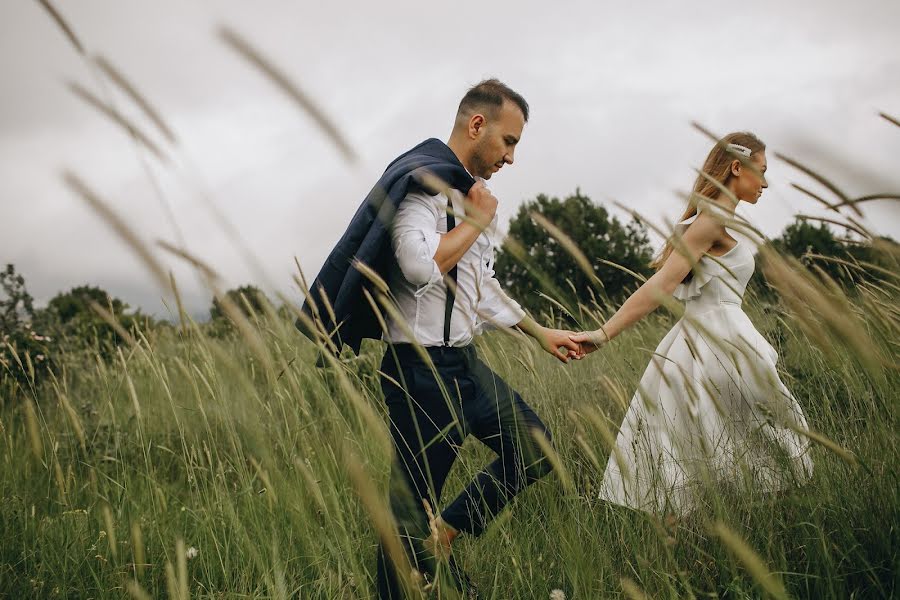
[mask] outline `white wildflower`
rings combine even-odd
[[[187,559],[192,559],[198,556],[199,554],[199,550],[191,545],[186,551],[186,555]]]
[[[550,592],[550,600],[566,600],[566,595],[561,589],[555,589]]]

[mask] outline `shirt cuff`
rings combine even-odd
[[[495,328],[510,328],[515,326],[525,318],[526,313],[517,302],[507,297],[497,299],[499,306],[494,307],[495,309],[489,317],[479,315],[478,321],[476,327],[476,333],[480,334],[488,330]]]

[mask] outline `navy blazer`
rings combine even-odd
[[[429,175],[437,178],[451,188],[467,194],[475,181],[448,146],[438,139],[430,138],[393,160],[357,210],[345,232],[331,252],[310,288],[310,295],[306,298],[302,307],[303,313],[312,318],[314,302],[319,316],[338,350],[347,343],[357,354],[363,338],[381,339],[382,328],[362,290],[375,287],[353,264],[356,259],[387,281],[387,272],[391,262],[396,260],[391,246],[389,233],[397,207],[410,192],[425,191],[431,194],[438,193]],[[331,318],[321,299],[324,292],[333,310],[335,319]],[[298,319],[297,326],[307,337],[316,338]]]

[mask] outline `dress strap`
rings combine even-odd
[[[679,221],[679,225],[689,225],[694,222],[699,215],[699,212],[692,216],[680,222]]]

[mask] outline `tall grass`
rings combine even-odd
[[[38,395],[3,412],[0,475],[4,497],[0,510],[4,542],[0,547],[0,589],[11,597],[44,596],[105,597],[246,595],[252,597],[367,598],[372,592],[377,508],[383,507],[391,452],[383,421],[377,374],[381,345],[369,343],[361,354],[324,369],[314,367],[317,347],[298,335],[290,323],[270,315],[252,323],[266,354],[265,360],[239,335],[209,339],[198,326],[141,333],[131,348],[122,348],[117,362],[69,365]],[[821,347],[780,304],[755,311],[755,319],[780,351],[785,380],[803,405],[814,428],[845,453],[817,445],[815,477],[804,487],[773,496],[722,489],[703,512],[676,523],[608,505],[596,499],[610,438],[653,348],[673,319],[663,315],[648,320],[595,359],[564,367],[519,338],[498,334],[481,341],[480,350],[487,363],[517,386],[554,432],[562,471],[525,491],[480,540],[462,539],[455,553],[488,598],[540,598],[559,588],[570,598],[630,597],[640,589],[648,598],[783,595],[814,598],[889,597],[897,588],[898,459],[896,331],[900,308],[891,294],[873,288],[847,301],[868,333],[879,368],[868,368],[841,351]],[[448,497],[489,460],[484,447],[468,444],[446,487]]]

